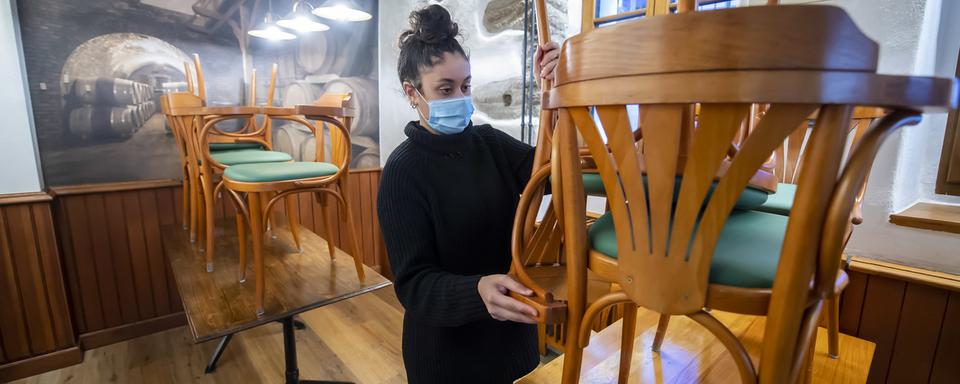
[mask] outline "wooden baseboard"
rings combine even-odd
[[[918,268],[871,259],[859,257],[852,257],[849,263],[849,269],[867,274],[881,276],[901,281],[934,287],[946,290],[960,292],[960,276],[952,274],[927,270]]]
[[[17,361],[4,365],[0,365],[0,382],[8,382],[76,364],[80,363],[83,357],[83,353],[81,349],[76,346],[65,349]]]
[[[83,334],[80,335],[80,345],[82,349],[87,350],[119,342],[181,326],[186,325],[186,318],[184,312],[180,312],[133,323]]]

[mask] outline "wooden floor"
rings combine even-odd
[[[216,372],[204,375],[207,360],[216,346],[216,341],[193,345],[189,329],[183,327],[87,351],[81,364],[14,382],[19,384],[48,383],[231,383],[281,383],[283,379],[283,349],[281,325],[276,322],[237,334],[224,353]],[[402,310],[391,288],[387,288],[304,313],[301,317],[307,325],[307,330],[297,331],[297,344],[301,377],[307,379],[352,381],[358,383],[406,383],[401,354]]]
[[[216,342],[193,344],[189,330],[183,327],[87,351],[83,363],[14,382],[18,384],[51,383],[281,383],[283,375],[283,354],[280,324],[268,324],[236,335],[224,354],[217,371],[211,375],[202,373]],[[296,332],[301,376],[306,379],[344,380],[359,383],[406,383],[401,352],[402,310],[391,287],[304,313],[302,317],[308,329]],[[641,309],[638,319],[638,330],[631,382],[656,383],[726,383],[739,381],[733,361],[716,339],[698,325],[683,317],[673,318],[661,354],[655,355],[649,351],[657,320],[656,314]],[[821,328],[815,359],[813,383],[865,383],[874,347],[872,343],[844,335],[841,341],[840,360],[825,357],[826,335]],[[620,321],[594,336],[584,360],[584,383],[615,383],[619,351]],[[749,353],[757,357],[765,319],[714,311],[715,315],[746,343]],[[563,360],[560,356],[520,381],[524,383],[558,383]]]
[[[656,329],[658,314],[642,309],[638,313],[637,331],[629,383],[739,383],[739,375],[734,362],[720,342],[704,328],[686,317],[673,317],[660,353],[653,353],[650,348]],[[818,339],[813,370],[813,383],[865,383],[875,347],[873,343],[841,334],[840,359],[831,359],[826,356],[827,345],[826,330],[819,327]],[[589,347],[585,350],[581,375],[581,383],[617,383],[621,329],[621,320],[593,336]],[[765,318],[713,311],[714,315],[737,335],[757,365],[765,322]],[[523,384],[559,383],[562,372],[563,356],[559,356],[517,382]]]

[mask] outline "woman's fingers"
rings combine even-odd
[[[551,80],[554,78],[554,72],[557,65],[557,61],[554,61],[549,63],[544,67],[542,69],[540,75],[540,77],[544,79]]]
[[[500,275],[497,281],[498,285],[505,287],[511,291],[516,292],[522,295],[529,295],[533,293],[530,289],[525,286],[508,275]]]
[[[550,62],[555,61],[559,58],[560,50],[555,48],[545,52],[539,62],[542,67],[546,67]]]
[[[537,313],[536,309],[509,296],[504,295],[502,296],[494,297],[492,301],[495,307],[501,308],[513,313],[516,313],[532,317],[536,317]]]

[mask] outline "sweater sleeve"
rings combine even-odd
[[[442,327],[454,327],[491,318],[478,292],[479,275],[471,276],[458,275],[443,270],[438,263],[433,224],[429,218],[427,201],[418,192],[411,175],[402,167],[388,167],[383,171],[378,201],[378,214],[390,264],[395,277],[395,289],[399,300],[409,316],[426,325]]]

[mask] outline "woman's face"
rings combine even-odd
[[[434,66],[420,70],[421,85],[418,93],[412,84],[405,82],[403,86],[410,105],[419,110],[421,118],[421,125],[427,126],[424,117],[429,117],[429,109],[427,102],[435,100],[464,97],[471,94],[471,80],[470,63],[466,58],[458,53],[445,52],[441,58],[434,59]]]

